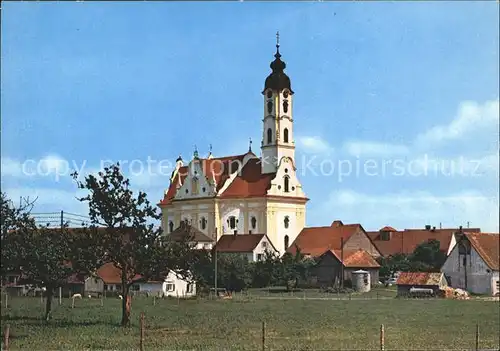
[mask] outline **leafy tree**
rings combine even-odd
[[[78,199],[89,204],[89,215],[92,224],[89,229],[95,231],[98,226],[105,226],[95,237],[96,252],[105,262],[109,262],[121,270],[122,312],[121,326],[130,326],[131,305],[130,288],[136,282],[153,278],[163,277],[171,270],[185,277],[190,277],[189,271],[193,268],[192,263],[193,251],[188,242],[189,238],[181,241],[164,240],[161,235],[162,229],[154,225],[153,221],[161,219],[156,207],[150,204],[145,193],[140,190],[136,197],[130,187],[130,181],[122,175],[119,164],[114,164],[99,172],[98,176],[90,175],[85,177],[83,181],[78,180],[78,174],[74,172],[73,177],[79,189],[87,190],[90,194]]]
[[[446,253],[440,250],[440,242],[434,239],[427,242],[422,243],[416,247],[414,251],[410,256],[410,260],[413,265],[413,269],[416,271],[439,271],[446,259]]]
[[[27,284],[46,289],[46,304],[44,320],[49,321],[52,308],[52,299],[56,288],[63,286],[72,275],[76,274],[82,276],[88,273],[95,268],[98,262],[95,258],[94,249],[91,245],[92,239],[87,233],[70,230],[64,224],[62,228],[36,227],[34,219],[28,214],[32,207],[32,203],[16,209],[3,193],[1,197],[2,217],[2,273],[9,271],[19,273],[22,281]]]
[[[294,255],[293,253],[287,252],[282,256],[281,261],[281,269],[278,270],[278,276],[274,278],[282,284],[286,286],[287,290],[293,290],[298,284],[300,280],[305,280],[308,275],[308,270],[313,265],[310,260],[305,260],[304,256],[301,252],[299,247],[296,247],[296,251]]]
[[[281,262],[279,257],[267,250],[264,255],[264,259],[260,261],[256,262],[252,264],[252,286],[260,288],[267,287],[275,284],[275,278],[280,268]]]

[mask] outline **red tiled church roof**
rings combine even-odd
[[[471,244],[487,265],[490,269],[498,271],[499,270],[500,252],[500,235],[491,233],[471,233],[467,232],[465,235]]]
[[[247,161],[242,170],[240,175],[236,177],[225,191],[221,194],[221,198],[265,196],[271,185],[271,181],[275,177],[275,173],[265,174],[260,173],[262,168],[260,159],[254,158]]]

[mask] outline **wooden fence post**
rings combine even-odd
[[[475,350],[478,351],[479,349],[479,324],[476,324],[475,339]]]
[[[265,335],[266,333],[265,334],[266,325],[264,320],[262,323],[262,351],[265,351]]]
[[[384,326],[385,325],[381,324],[380,331],[380,350],[383,351],[384,351],[385,347],[385,333]]]
[[[5,293],[5,308],[9,307],[8,306],[8,293]]]
[[[59,305],[62,305],[62,287],[59,287]]]
[[[144,351],[144,312],[141,312],[140,317],[140,351]]]
[[[101,307],[103,307],[103,299],[104,299],[102,295],[101,294],[100,304],[101,302]]]
[[[155,307],[156,303],[156,296],[153,296],[153,304]]]
[[[74,308],[75,303],[75,299],[73,296],[72,301],[72,308]]]
[[[4,335],[4,346],[3,350],[8,351],[9,349],[9,342],[10,328],[10,324],[7,324],[5,328]]]

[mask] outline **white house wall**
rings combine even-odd
[[[441,270],[451,281],[450,284],[453,288],[458,288],[465,289],[465,272],[467,272],[467,291],[478,294],[484,294],[493,295],[497,292],[496,287],[496,282],[498,279],[498,271],[491,271],[484,261],[474,248],[471,245],[471,254],[467,258],[467,265],[466,270],[463,264],[463,255],[459,255],[458,244],[452,250]]]

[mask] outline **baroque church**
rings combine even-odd
[[[282,255],[294,241],[305,225],[306,207],[307,198],[296,175],[295,148],[293,121],[293,92],[290,79],[284,72],[286,65],[281,58],[278,41],[274,58],[270,65],[272,71],[266,79],[262,93],[263,99],[261,157],[255,156],[250,146],[247,152],[237,155],[221,157],[214,157],[211,152],[206,158],[200,157],[196,150],[191,161],[185,162],[180,156],[176,162],[176,166],[170,177],[170,184],[159,204],[162,211],[162,226],[165,233],[172,233],[184,220],[216,241],[223,235],[266,234],[274,247]]]

